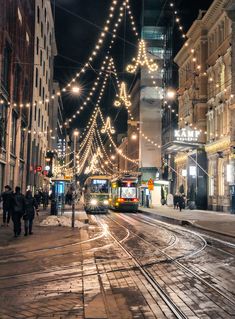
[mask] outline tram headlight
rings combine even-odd
[[[91,199],[90,203],[92,206],[96,206],[98,203],[99,202],[95,199]]]
[[[109,203],[109,201],[108,200],[104,200],[103,203],[104,205],[108,205]]]

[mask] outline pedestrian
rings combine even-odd
[[[21,219],[24,214],[25,210],[25,198],[23,194],[19,191],[21,190],[19,186],[15,187],[15,192],[13,195],[12,206],[13,204],[12,211],[12,219],[14,226],[14,233],[15,237],[16,237],[20,236],[21,232]]]
[[[182,209],[184,205],[184,199],[182,195],[183,194],[180,194],[178,200],[178,204],[180,212],[181,212]]]
[[[176,193],[174,196],[173,200],[174,208],[174,209],[178,209],[178,207],[179,195]]]
[[[40,206],[41,202],[41,195],[39,191],[40,190],[36,190],[34,197],[37,202],[38,208]]]
[[[35,209],[38,215],[38,205],[36,200],[32,195],[32,193],[29,189],[26,193],[25,200],[25,209],[23,217],[24,222],[25,232],[24,236],[30,235],[33,234],[32,230],[33,222],[35,215]]]
[[[4,186],[5,190],[1,195],[1,199],[3,203],[3,222],[2,226],[7,226],[8,228],[10,219],[11,218],[12,204],[13,193],[11,187],[8,185]]]

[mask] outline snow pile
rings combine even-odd
[[[48,216],[47,218],[43,220],[40,224],[40,226],[58,226],[71,227],[71,217],[61,216]],[[84,225],[84,224],[77,220],[75,220],[74,227],[79,228],[83,227]]]

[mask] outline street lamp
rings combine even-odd
[[[76,94],[79,94],[80,92],[80,87],[76,86],[73,86],[72,88],[72,92]]]
[[[136,132],[133,132],[131,136],[132,141],[133,140],[137,140],[137,136]]]
[[[176,95],[176,91],[173,89],[168,89],[166,93],[166,97],[169,99],[175,99]]]
[[[79,132],[76,128],[73,133],[74,139],[73,138],[74,142],[74,151],[73,149],[74,153],[74,179],[75,177],[75,173],[76,169],[75,165],[76,167],[76,141],[79,135]]]

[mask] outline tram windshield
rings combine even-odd
[[[90,189],[91,193],[108,193],[108,180],[100,179],[96,179],[91,181]]]
[[[124,198],[136,198],[137,196],[137,189],[134,187],[122,187],[121,190],[121,197]]]

